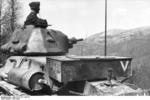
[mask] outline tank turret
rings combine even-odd
[[[76,38],[68,39],[68,37],[66,35],[59,31],[51,29],[49,30],[41,28],[34,28],[31,26],[29,26],[25,29],[19,29],[14,32],[9,42],[4,45],[1,47],[4,52],[9,52],[16,55],[63,55],[67,53],[69,48],[71,48],[77,41],[81,41],[81,39],[74,39]]]

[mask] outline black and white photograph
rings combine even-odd
[[[150,96],[150,0],[0,0],[0,100],[19,100],[23,98],[28,100],[33,97],[48,97],[47,99],[52,99],[49,97],[63,96],[67,97],[71,96],[82,97],[90,96],[94,97],[107,96]]]

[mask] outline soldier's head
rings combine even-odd
[[[37,13],[39,13],[40,7],[40,2],[31,2],[29,5],[31,9],[32,10],[36,12]]]

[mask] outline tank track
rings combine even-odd
[[[18,87],[5,81],[0,81],[0,96],[19,96],[23,97],[34,96],[34,95],[39,96],[41,95],[48,96],[51,94],[46,91],[45,90],[33,92],[34,91],[31,91],[21,88]]]
[[[75,92],[72,91],[70,94],[68,90],[67,92],[65,91],[60,91],[64,93],[57,93],[51,94],[50,91],[44,91],[46,90],[41,91],[38,91],[34,92],[19,88],[16,86],[5,81],[0,81],[0,94],[1,98],[3,95],[4,97],[7,96],[19,97],[28,98],[31,96],[47,96],[62,95],[74,95],[83,96],[82,94]],[[137,91],[129,93],[122,94],[119,96],[132,96],[130,95],[134,96],[139,95],[137,96],[142,96],[146,95],[148,96],[150,94],[150,90],[137,90]],[[105,95],[108,95],[106,92]],[[114,94],[109,94],[112,95]]]

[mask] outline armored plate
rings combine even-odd
[[[51,29],[50,30],[39,28],[28,27],[25,29],[21,29],[15,30],[9,42],[2,46],[2,50],[6,52],[7,51],[13,54],[20,55],[40,55],[45,54],[47,55],[66,54],[64,53],[68,52],[68,39],[66,35],[59,31]]]
[[[47,66],[49,70],[49,76],[54,79],[60,82],[67,82],[76,81],[91,80],[102,79],[106,79],[108,76],[108,70],[111,69],[112,69],[113,73],[113,76],[117,78],[122,77],[127,77],[132,75],[131,60],[133,59],[129,57],[121,57],[109,56],[105,57],[101,56],[52,56],[54,57],[50,56],[52,57],[47,57]]]
[[[134,84],[124,83],[120,83],[114,80],[111,80],[112,87],[111,85],[111,87],[104,84],[108,83],[106,82],[108,81],[104,81],[90,82],[86,82],[83,94],[86,95],[91,95],[106,96],[136,96],[149,95],[148,91],[145,91],[140,88],[134,89],[129,85],[133,85]]]
[[[18,86],[31,90],[37,90],[42,89],[42,85],[41,87],[38,83],[38,79],[43,79],[43,73],[45,72],[43,72],[46,60],[46,58],[44,57],[34,57],[18,56],[11,56],[11,57],[7,59],[6,64],[1,68],[0,69],[0,77],[3,79],[7,79],[7,81]]]

